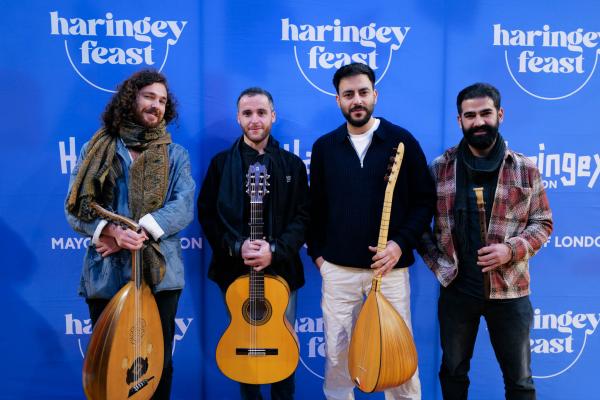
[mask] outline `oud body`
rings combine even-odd
[[[405,322],[396,310],[380,291],[382,277],[378,275],[373,278],[371,289],[362,307],[352,332],[348,357],[348,367],[351,379],[360,390],[368,393],[398,386],[408,380],[414,375],[418,363],[416,349],[412,335]],[[388,234],[394,187],[402,161],[404,148],[403,143],[399,143],[386,187],[377,248],[378,253],[384,251],[387,245]]]
[[[119,400],[123,399],[146,400],[151,398],[159,384],[163,367],[164,347],[161,320],[153,293],[142,277],[139,251],[133,251],[132,256],[132,280],[122,287],[105,308],[94,327],[83,364],[83,387],[87,398],[95,400]],[[113,214],[101,209],[108,214],[102,216],[107,217]]]

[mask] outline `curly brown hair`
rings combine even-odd
[[[158,71],[150,69],[144,69],[135,73],[117,87],[117,91],[107,105],[102,116],[103,123],[108,132],[117,134],[121,125],[124,120],[135,122],[136,118],[135,112],[136,108],[136,100],[139,90],[149,85],[156,83],[160,83],[164,84],[167,90],[167,101],[164,116],[165,123],[168,124],[178,117],[177,110],[177,102],[173,95],[169,90],[166,77]]]

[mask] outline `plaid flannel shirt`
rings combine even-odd
[[[490,299],[507,299],[521,297],[530,294],[529,258],[533,256],[548,239],[553,227],[552,215],[539,172],[533,162],[523,155],[507,149],[500,170],[495,197],[488,229],[487,244],[504,243],[511,247],[512,257],[508,263],[490,271]],[[433,232],[426,232],[420,245],[419,252],[429,267],[443,286],[448,286],[458,274],[458,259],[453,241],[454,219],[453,213],[456,191],[456,166],[457,148],[453,147],[434,160],[430,168],[437,186],[437,203]]]

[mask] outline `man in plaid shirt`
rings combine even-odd
[[[504,114],[498,90],[489,84],[477,83],[462,90],[457,97],[458,118],[464,137],[457,146],[449,149],[432,163],[431,169],[437,188],[437,207],[433,232],[425,233],[420,251],[425,261],[441,283],[438,311],[441,342],[443,353],[439,376],[444,399],[467,399],[469,383],[468,373],[481,315],[485,317],[492,345],[503,374],[506,399],[536,399],[530,364],[530,330],[533,314],[529,297],[530,291],[529,260],[547,240],[552,230],[552,215],[539,172],[534,164],[525,156],[508,149],[498,129]],[[480,219],[484,215],[487,228],[487,237],[482,239]],[[484,204],[478,204],[474,188],[482,188]]]

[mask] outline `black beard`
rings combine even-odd
[[[370,110],[365,107],[359,106],[361,107],[355,107],[352,109],[347,113],[343,111],[342,112],[342,113],[347,121],[351,125],[355,127],[361,127],[368,123],[372,115],[372,110]],[[365,117],[364,117],[360,119],[356,119],[352,118],[351,113],[352,111],[356,111],[357,110],[361,110],[365,111]]]
[[[463,134],[465,139],[469,145],[479,150],[484,150],[490,147],[494,143],[498,136],[498,125],[493,126],[485,124],[487,125],[471,128],[466,130],[463,127]],[[475,132],[482,131],[480,130],[485,130],[485,134],[481,135],[475,135]]]

